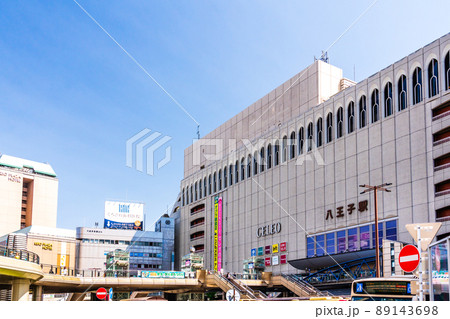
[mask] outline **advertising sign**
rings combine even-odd
[[[271,266],[271,257],[266,257],[265,260],[265,266]]]
[[[274,265],[278,265],[279,263],[279,257],[277,256],[273,256],[272,259],[272,264]]]
[[[256,255],[256,248],[252,248],[254,249],[251,249],[251,257],[257,256]]]
[[[280,242],[280,251],[283,252],[287,251],[287,246],[286,242],[282,242],[281,244]]]
[[[144,278],[165,278],[180,279],[184,279],[185,277],[185,273],[181,271],[142,271],[141,273],[141,277]]]
[[[271,252],[271,247],[272,246],[268,245],[266,246],[265,247],[265,254],[270,254]]]
[[[222,267],[221,268],[222,260],[222,197],[215,196],[214,201],[214,271],[220,271]]]
[[[280,258],[280,263],[282,264],[286,264],[287,262],[287,256],[285,255],[281,255]]]
[[[278,253],[278,244],[273,244],[272,247],[272,253]]]
[[[143,225],[144,213],[143,211],[144,207],[143,203],[120,202],[112,201],[105,201],[105,207],[104,228],[117,229],[143,230]]]
[[[258,247],[258,256],[260,256],[264,255],[264,247]]]

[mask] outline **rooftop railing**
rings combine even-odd
[[[14,249],[2,246],[0,246],[0,256],[2,256],[16,259],[30,262],[34,263],[39,264],[40,260],[39,256],[36,253],[25,250],[19,249]]]

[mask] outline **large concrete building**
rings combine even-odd
[[[177,220],[176,252],[180,256],[189,253],[191,247],[204,254],[206,268],[242,273],[244,260],[253,256],[264,258],[266,271],[289,273],[316,270],[332,264],[342,254],[357,259],[375,247],[374,204],[370,193],[361,194],[360,184],[378,185],[392,182],[391,193],[379,193],[380,236],[387,240],[413,242],[404,225],[413,223],[441,221],[443,225],[438,234],[439,238],[450,234],[450,38],[448,34],[357,83],[343,78],[341,69],[319,60],[254,103],[185,150],[184,176],[180,189],[180,209],[176,212]],[[318,258],[328,254],[335,257],[328,260]]]
[[[46,163],[41,163],[6,155],[0,155],[0,236],[4,235],[29,226],[34,225],[50,227],[56,227],[57,217],[58,180],[54,171],[50,165]]]

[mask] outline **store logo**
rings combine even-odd
[[[145,129],[136,134],[126,141],[126,166],[132,168],[134,163],[133,160],[133,154],[136,161],[135,169],[143,173],[144,169],[144,161],[146,161],[146,174],[153,176],[154,172],[155,152],[173,138],[165,135],[160,140],[154,141],[163,134],[156,132],[149,134],[152,131],[146,127]],[[161,168],[170,162],[171,158],[171,147],[167,146],[165,149],[165,157],[157,163],[157,169]]]
[[[266,225],[258,228],[256,233],[257,237],[257,238],[264,237],[270,235],[271,235],[282,232],[281,231],[281,223],[278,222],[270,225]]]

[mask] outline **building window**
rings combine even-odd
[[[286,162],[287,158],[287,136],[284,136],[282,140],[282,162]]]
[[[307,150],[308,152],[312,150],[313,136],[313,124],[311,123],[309,123],[307,129],[307,141],[308,145],[307,146]]]
[[[292,133],[291,131],[289,143],[290,145],[290,154],[289,158],[292,159],[295,157],[296,152],[295,148],[296,138],[296,134],[294,130]]]
[[[202,188],[203,190],[202,185],[202,181],[200,178],[199,183],[199,190],[198,188],[199,192],[199,199],[203,198],[202,197]]]
[[[315,253],[314,237],[307,237],[307,258],[314,257]]]
[[[224,182],[223,186],[224,190],[227,186],[227,168],[226,166],[224,167],[223,176]]]
[[[391,220],[393,221],[388,221],[385,223],[386,235],[386,239],[389,240],[396,241],[397,239],[397,220]]]
[[[358,242],[357,230],[359,229],[355,228],[350,228],[352,229],[348,229],[348,251],[353,251],[357,250],[357,240]]]
[[[359,228],[360,232],[360,249],[362,250],[371,248],[370,247],[370,228],[368,224],[367,226],[363,226]]]
[[[428,78],[429,92],[429,96],[430,98],[438,94],[439,92],[438,70],[438,63],[436,59],[432,59],[429,64],[428,67]]]
[[[205,198],[207,195],[207,179],[205,176],[204,180],[203,185],[204,183],[204,193],[203,191]]]
[[[241,180],[242,182],[245,178],[245,161],[244,156],[241,160]]]
[[[222,171],[220,168],[218,175],[218,190],[219,192],[222,188]]]
[[[445,85],[445,89],[447,90],[450,89],[450,51],[446,54],[444,62]]]
[[[322,146],[323,138],[322,140],[323,124],[322,118],[319,118],[317,121],[316,131],[317,135],[316,136],[317,140],[316,141],[317,147],[318,147]]]
[[[198,199],[198,182],[196,182],[194,188],[195,186],[194,193],[195,195],[194,200],[197,201]]]
[[[238,183],[239,179],[239,161],[236,161],[235,166],[235,183]]]
[[[279,165],[280,155],[280,149],[279,142],[278,139],[275,143],[274,150],[274,166],[275,166]]]
[[[346,231],[344,230],[337,232],[337,253],[342,253],[346,251]]]
[[[364,95],[360,97],[359,104],[359,128],[364,128],[366,125],[366,112],[367,114],[366,107],[366,96]]]
[[[406,109],[407,105],[407,88],[406,77],[407,76],[403,75],[399,78],[398,83],[398,107],[399,111]]]
[[[332,114],[331,112],[327,114],[326,123],[327,131],[326,142],[328,143],[332,141],[332,134],[333,128],[332,123],[333,125],[333,119]]]
[[[377,247],[381,247],[382,246],[383,232],[383,223],[379,223],[378,225],[379,241],[379,246]],[[375,226],[373,223],[372,228],[372,247],[375,248],[376,248],[375,243],[376,243],[375,232]]]
[[[378,121],[379,119],[379,93],[378,89],[374,89],[371,96],[371,123],[374,123]]]
[[[335,246],[335,232],[326,234],[326,250],[328,254],[335,254],[336,251]]]
[[[185,188],[183,188],[182,191],[182,206],[185,206]]]
[[[412,83],[413,85],[413,104],[416,104],[422,101],[422,72],[421,68],[418,67],[414,70],[413,75]]]
[[[229,167],[229,182],[230,186],[233,185],[233,171],[234,169],[232,164],[230,164]]]
[[[217,176],[216,172],[214,172],[213,177],[213,193],[216,193],[217,191]]]
[[[190,188],[190,203],[194,202],[193,201],[193,185],[191,185]]]
[[[316,238],[316,256],[323,256],[325,251],[324,246],[325,248],[325,237],[322,233],[322,235],[317,235]]]
[[[265,160],[265,150],[263,146],[260,151],[260,172],[264,172]]]
[[[299,155],[303,154],[304,142],[304,129],[302,126],[299,130],[298,141],[298,153]]]
[[[247,158],[247,178],[250,178],[251,176],[251,170],[252,160],[252,156],[249,154]]]
[[[211,195],[212,191],[212,179],[211,175],[209,175],[209,179],[207,180],[209,180],[208,189],[208,195]]]
[[[272,148],[271,144],[268,144],[267,149],[267,167],[269,170],[272,166]]]
[[[339,138],[343,136],[343,109],[344,108],[340,107],[337,112],[336,119],[336,138]]]
[[[393,109],[392,90],[392,84],[393,83],[389,82],[385,85],[384,92],[384,99],[385,117],[387,117],[393,114]]]
[[[258,173],[258,167],[257,158],[258,154],[255,150],[253,158],[253,175],[257,175]]]
[[[354,103],[355,102],[351,101],[348,106],[347,115],[348,133],[350,133],[354,132],[355,128],[355,116]]]

